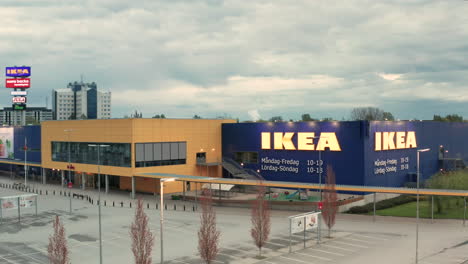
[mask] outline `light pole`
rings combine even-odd
[[[27,170],[28,172],[27,167],[27,139],[25,135],[24,151],[25,155],[24,169],[25,179],[25,188],[27,185]]]
[[[322,163],[321,152],[322,152],[319,148],[318,152],[319,157],[318,161],[319,165],[318,173],[319,171],[319,185],[320,201],[322,201],[322,174],[323,168],[322,170],[323,161]],[[322,137],[318,136],[314,136],[316,137],[311,137],[311,139],[319,139]]]
[[[70,141],[70,132],[74,131],[72,130],[74,129],[65,129],[64,132],[67,132],[68,138],[68,161],[69,165],[67,166],[68,168],[68,182],[70,185],[71,181],[71,171],[72,167],[71,162],[71,151],[70,146],[71,142]],[[72,214],[72,197],[73,196],[69,195],[69,213]]]
[[[420,164],[420,159],[419,157],[421,152],[426,152],[430,150],[431,149],[427,148],[425,149],[421,149],[417,150],[417,199],[416,218],[416,250],[415,263],[418,264],[418,243],[419,225],[419,184]]]
[[[164,209],[164,201],[163,197],[164,191],[163,193],[164,183],[167,182],[172,182],[176,180],[175,178],[162,178],[164,179],[160,179],[160,244],[161,248],[160,252],[161,260],[161,264],[163,264],[164,260],[163,255],[163,225],[164,219],[163,215]]]
[[[95,144],[88,144],[88,147],[97,147],[97,151],[98,155],[97,159],[98,171],[98,205],[99,233],[99,240],[100,260],[100,264],[104,263],[103,262],[102,249],[102,237],[101,218],[101,195],[100,197],[101,190],[100,171],[100,148],[103,147],[109,147],[109,145]]]

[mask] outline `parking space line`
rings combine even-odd
[[[3,257],[0,257],[0,259],[2,259],[6,261],[8,263],[16,264],[16,262],[13,262]]]
[[[352,238],[347,237],[343,237],[343,239],[351,240],[359,242],[368,244],[372,244],[373,242],[363,240]]]
[[[390,239],[379,238],[381,237],[375,237],[367,236],[359,234],[351,234],[354,236],[364,237],[366,238],[378,240],[387,241]]]
[[[317,256],[304,253],[296,252],[293,253],[296,254],[297,254],[306,256],[319,259],[327,261],[331,261],[333,260],[328,258],[322,257]]]
[[[227,256],[231,258],[235,258],[240,259],[240,257],[233,255],[223,253],[219,253],[218,251],[218,255],[220,255]]]
[[[313,250],[324,253],[338,256],[346,256],[344,255],[339,253],[331,252],[319,249],[311,248],[307,249],[309,250]]]
[[[341,244],[350,246],[355,247],[368,249],[369,247],[358,245],[356,245],[352,244],[339,241],[332,241],[332,242]]]
[[[43,262],[39,260],[28,255],[24,254],[19,251],[16,250],[11,247],[6,246],[8,247],[6,248],[10,248],[9,249],[16,252],[17,253],[19,253],[15,256],[19,257],[20,256],[24,256],[29,258],[40,263],[44,263]]]
[[[285,245],[271,242],[266,242],[266,244],[269,244],[277,246],[286,247],[289,245]]]
[[[329,248],[334,248],[346,251],[352,252],[356,252],[356,250],[349,249],[336,246],[326,244],[322,244],[322,246],[331,247]]]
[[[170,260],[170,262],[174,262],[173,261],[178,263],[189,264],[190,264],[190,263],[178,260],[173,259],[175,260]]]
[[[310,264],[313,262],[308,261],[304,261],[295,259],[282,256],[278,256],[281,258],[285,258],[284,259],[295,261],[297,262]]]

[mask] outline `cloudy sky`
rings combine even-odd
[[[458,0],[429,1],[423,0],[358,0],[336,1],[312,0],[225,0],[141,0],[137,1],[121,0],[0,0],[0,67],[19,65],[32,65],[32,86],[28,100],[30,106],[44,106],[48,96],[51,107],[51,89],[65,88],[68,82],[79,81],[82,74],[85,82],[95,81],[100,89],[112,91],[113,117],[122,117],[138,108],[146,118],[161,112],[170,117],[192,117],[195,113],[204,117],[228,116],[245,120],[255,117],[267,118],[277,115],[298,120],[303,112],[315,117],[348,118],[351,108],[361,106],[375,106],[391,112],[399,119],[431,119],[433,114],[455,113],[468,117],[468,1]],[[11,97],[6,88],[0,94],[0,107],[10,105]]]

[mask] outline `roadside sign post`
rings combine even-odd
[[[289,242],[289,253],[293,252],[292,251],[292,218],[289,218],[289,239],[290,237]]]
[[[317,243],[319,243],[320,237],[320,222],[321,212],[308,212],[310,213],[305,213],[297,215],[291,216],[289,218],[289,253],[293,252],[292,251],[292,237],[293,233],[303,233],[303,247],[306,248],[306,238],[307,240],[306,234],[307,230],[312,230],[316,229],[317,235]]]
[[[464,197],[464,213],[463,222],[463,226],[465,226],[466,220],[466,216],[467,206],[466,197]]]
[[[431,223],[433,223],[434,219],[434,196],[431,196]]]
[[[71,170],[73,170],[76,168],[72,164],[66,165],[69,172],[68,174],[69,174],[67,186],[70,191],[69,194],[69,214],[72,214],[72,199],[71,190],[73,186],[73,182],[72,184],[70,173],[71,175]],[[70,156],[70,152],[69,150],[69,154]],[[70,158],[69,159],[70,161]]]
[[[305,250],[306,246],[306,224],[302,225],[304,226],[303,237],[304,235],[303,242],[303,247]],[[304,223],[306,222],[306,218],[304,215]]]
[[[18,209],[18,222],[20,223],[21,218],[20,214],[21,216],[20,211],[20,206],[21,208],[20,203],[20,198],[18,195],[17,199],[17,203],[18,207],[17,205]]]
[[[38,210],[37,203],[38,203],[37,194],[24,194],[20,195],[8,196],[0,197],[0,222],[3,222],[3,210],[15,210],[16,208],[18,215],[18,223],[22,222],[21,221],[21,207],[28,208],[34,206],[35,206],[35,216],[39,215],[38,214]]]

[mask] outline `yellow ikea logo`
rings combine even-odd
[[[7,74],[16,75],[29,75],[29,69],[25,68],[11,68],[13,69],[8,69],[6,70]]]
[[[314,143],[315,133],[313,132],[301,132],[297,133],[297,146],[293,143],[292,139],[296,132],[288,132],[284,133],[280,132],[276,132],[272,133],[268,132],[261,132],[261,148],[267,150],[271,149],[271,134],[273,134],[273,149],[278,150],[304,150],[311,151],[318,150],[323,151],[327,148],[331,151],[341,151],[339,143],[335,133],[331,132],[325,132],[321,133],[316,146]]]
[[[375,151],[389,150],[402,149],[417,148],[416,136],[414,131],[409,131],[405,132],[375,132]]]

